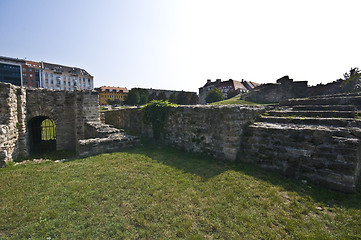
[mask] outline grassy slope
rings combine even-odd
[[[358,239],[361,235],[361,191],[351,195],[338,193],[260,170],[245,164],[226,164],[218,160],[185,153],[166,147],[148,144],[144,146],[122,153],[105,154],[89,158],[62,163],[49,162],[38,164],[27,164],[0,169],[0,238],[22,239],[27,238],[97,239],[116,238],[133,239],[137,238],[182,239],[300,239]]]
[[[220,105],[235,104],[239,104],[256,105],[260,105],[257,103],[250,102],[243,100],[242,99],[241,101],[240,96],[237,96],[229,99],[223,100],[218,102],[210,103],[210,105]]]

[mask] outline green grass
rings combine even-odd
[[[7,239],[190,239],[361,239],[361,192],[359,187],[356,194],[345,194],[339,193],[267,172],[246,164],[227,164],[219,160],[181,152],[172,148],[151,144],[124,152],[105,154],[64,163],[47,162],[38,164],[24,164],[17,166],[8,166],[0,170],[0,238]]]
[[[253,103],[255,102],[250,102],[243,100],[241,100],[239,96],[238,96],[228,99],[216,102],[210,103],[210,105],[220,105],[237,104],[254,105],[261,105],[263,104]]]

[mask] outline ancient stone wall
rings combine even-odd
[[[204,153],[219,158],[227,159],[232,161],[236,160],[241,145],[243,129],[248,125],[261,113],[265,111],[265,107],[259,106],[244,106],[236,105],[214,106],[198,106],[179,106],[170,108],[169,116],[165,124],[165,131],[162,139],[165,143],[190,152]],[[130,133],[138,134],[148,137],[152,137],[151,125],[145,125],[142,121],[142,112],[137,108],[131,108],[129,109],[123,109],[105,112],[105,122],[119,128],[124,128]]]
[[[29,131],[28,127],[29,121],[35,117],[47,117],[53,120],[55,124],[56,138],[56,150],[77,150],[78,140],[85,138],[85,127],[86,123],[91,121],[95,122],[99,120],[98,96],[96,92],[90,91],[59,91],[40,89],[27,89],[15,86],[5,83],[0,83],[0,165],[3,165],[5,161],[11,161],[20,155],[28,155],[30,150],[29,141]]]
[[[17,95],[23,92],[18,93],[18,88],[10,84],[4,83],[0,83],[0,167],[4,165],[6,160],[7,161],[11,160],[19,154],[19,137],[18,133],[19,129],[19,123],[18,118],[21,113],[18,113],[18,106],[17,102],[18,98]]]
[[[337,80],[335,81],[330,83],[324,84],[319,84],[315,86],[312,86],[308,88],[308,95],[311,96],[322,95],[326,95],[342,93],[343,91],[341,85],[343,81],[344,80]]]
[[[86,156],[123,149],[128,147],[137,145],[140,142],[138,138],[125,135],[124,132],[101,123],[100,122],[98,99],[98,93],[94,91],[68,91],[37,89],[27,89],[0,82],[0,168],[7,161],[11,161],[21,155],[29,155],[31,148],[30,143],[35,144],[30,139],[30,122],[35,118],[43,120],[49,118],[55,123],[56,141],[56,150],[76,150],[79,156]],[[42,144],[47,141],[36,138],[37,144]],[[32,130],[40,134],[42,130]],[[33,129],[39,129],[38,126]]]
[[[307,81],[297,81],[295,82],[287,76],[277,79],[277,83],[273,84],[271,83],[262,85],[257,87],[245,95],[244,94],[243,99],[248,101],[262,103],[277,103],[283,100],[294,98],[308,97],[308,92]]]
[[[257,121],[249,126],[245,134],[242,148],[244,152],[242,161],[252,162],[263,168],[274,170],[291,177],[310,180],[318,184],[334,189],[346,192],[355,192],[361,171],[361,121],[358,117],[361,103],[361,94],[343,94],[341,95],[333,95],[313,97],[305,99],[295,99],[284,101],[279,107],[260,116]]]
[[[233,105],[223,106],[180,106],[171,108],[169,114],[161,141],[189,152],[205,153],[214,157],[252,163],[264,168],[282,173],[288,176],[296,178],[307,179],[330,188],[346,192],[354,192],[361,173],[361,121],[358,117],[361,103],[361,96],[354,94],[288,100],[279,106],[270,106],[266,107]],[[138,107],[105,112],[105,122],[143,136],[152,136],[151,127],[141,122],[142,114]]]
[[[76,108],[76,103],[74,100],[75,96],[75,92],[65,91],[59,91],[40,89],[27,89],[27,98],[26,102],[27,110],[27,124],[33,117],[41,116],[48,117],[54,121],[56,126],[56,150],[71,150],[75,149],[76,142],[75,133],[75,126],[76,122],[75,119],[76,113],[73,108]]]

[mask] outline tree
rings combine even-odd
[[[178,94],[177,99],[177,104],[184,105],[190,104],[189,103],[189,98],[187,93],[183,91],[182,91]]]
[[[192,93],[190,99],[189,104],[194,105],[199,103],[199,99],[197,94],[196,93]]]
[[[132,88],[129,92],[126,100],[126,104],[131,105],[143,105],[147,103],[148,102],[148,98],[149,94],[147,90],[146,89],[136,88]]]
[[[107,99],[107,104],[110,105],[115,105],[120,104],[120,99],[114,99],[114,100],[110,98]]]
[[[227,99],[234,97],[238,94],[239,94],[239,91],[235,90],[231,90],[227,92]]]
[[[153,92],[149,95],[148,100],[149,102],[157,99],[157,93],[156,92]]]
[[[210,103],[219,101],[224,100],[224,96],[222,92],[222,91],[217,88],[213,88],[213,89],[209,91],[205,99],[207,103]]]
[[[112,105],[119,105],[121,102],[121,100],[119,99],[115,99],[112,101]]]
[[[169,98],[169,102],[172,103],[177,103],[177,96],[176,98],[175,94],[172,93]]]
[[[110,98],[109,97],[106,101],[108,105],[112,105],[112,99]]]
[[[148,101],[148,94],[144,92],[140,92],[140,100],[139,104],[142,105],[146,104]]]
[[[157,101],[158,100],[164,101],[168,99],[167,98],[165,92],[160,92],[157,97]]]
[[[126,100],[126,104],[131,105],[138,105],[140,102],[140,95],[137,89],[131,89],[128,94],[128,96]]]
[[[341,85],[342,89],[346,92],[353,92],[360,91],[361,89],[361,71],[358,69],[360,68],[354,67],[356,68],[351,68],[351,70],[343,75],[344,76],[344,80]]]

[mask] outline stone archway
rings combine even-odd
[[[32,118],[28,123],[29,139],[30,153],[44,153],[56,151],[56,127],[55,123],[51,118],[44,116],[38,116]]]

